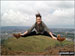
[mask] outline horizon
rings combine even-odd
[[[74,27],[64,27],[66,28],[62,27],[48,27],[50,29],[51,28],[53,28],[60,29],[58,28],[63,29],[74,29]],[[0,26],[1,27],[26,27],[30,28],[32,26]]]

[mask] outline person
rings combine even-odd
[[[23,33],[13,34],[13,36],[15,36],[18,40],[18,38],[23,37],[25,37],[35,35],[43,35],[51,37],[53,39],[57,40],[57,35],[53,34],[48,28],[42,20],[42,17],[39,12],[37,15],[36,13],[36,21],[34,25],[29,29],[22,34]]]

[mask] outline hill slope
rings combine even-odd
[[[25,38],[21,37],[22,38],[17,39],[13,37],[8,39],[9,40],[4,41],[4,47],[8,48],[10,50],[14,51],[18,51],[31,52],[43,52],[44,51],[49,47],[53,48],[54,47],[62,46],[69,45],[73,44],[73,42],[67,41],[66,40],[61,43],[59,41],[51,39],[50,37],[44,36],[38,35],[40,36],[29,36]]]

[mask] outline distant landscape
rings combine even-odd
[[[1,35],[0,33],[1,37],[1,40],[7,39],[14,36],[11,35],[14,33],[22,32],[22,33],[26,31],[26,30],[30,28],[29,26],[25,27],[27,26],[3,26],[5,27],[1,27]],[[67,40],[73,40],[74,38],[74,32],[75,30],[74,29],[64,28],[49,28],[51,32],[57,35],[57,34],[61,34],[62,37],[70,38]]]

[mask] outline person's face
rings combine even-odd
[[[36,19],[37,24],[40,24],[41,23],[41,19],[42,18],[38,17]]]

